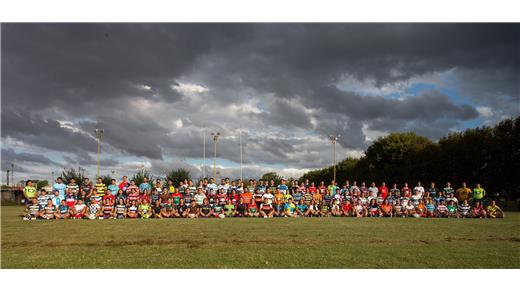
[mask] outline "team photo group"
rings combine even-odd
[[[246,185],[240,180],[232,181],[228,178],[222,179],[218,186],[213,178],[200,180],[196,185],[192,180],[183,180],[176,186],[172,180],[168,180],[163,183],[160,178],[150,183],[146,177],[140,184],[124,176],[119,183],[114,178],[109,185],[104,184],[100,177],[95,184],[86,177],[81,185],[71,178],[67,184],[59,177],[49,193],[44,189],[38,190],[33,186],[32,181],[27,181],[23,192],[27,205],[23,216],[23,220],[48,219],[117,219],[154,218],[200,218],[261,217],[265,218],[282,217],[364,217],[493,218],[504,218],[504,213],[494,200],[487,198],[485,191],[478,182],[472,190],[464,182],[455,190],[448,181],[442,189],[437,188],[434,182],[424,188],[419,181],[414,188],[405,183],[399,188],[397,183],[389,187],[383,182],[378,185],[373,182],[369,185],[346,181],[342,186],[338,186],[334,180],[327,185],[322,181],[317,184],[308,180],[299,184],[295,181],[279,180],[256,180],[250,179]]]

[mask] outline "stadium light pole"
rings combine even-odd
[[[216,163],[217,151],[217,146],[218,138],[220,135],[220,133],[218,132],[214,133],[212,132],[211,134],[213,138],[214,146],[214,164],[213,168],[214,174],[214,179],[216,183],[217,181]]]
[[[239,133],[239,137],[240,155],[240,179],[243,183],[243,165],[242,167],[243,161],[243,157],[242,144],[242,140],[241,136],[242,130],[240,126]]]
[[[6,182],[7,184],[8,189],[10,184],[9,181],[9,177],[10,171],[11,170],[7,169],[7,180]]]
[[[330,139],[332,143],[333,157],[333,178],[336,183],[336,145],[337,141],[341,135],[337,134],[339,135],[333,136],[335,135],[330,135],[329,138]]]
[[[11,180],[12,186],[15,186],[14,175],[14,163],[11,163]]]
[[[206,129],[204,126],[203,133],[203,166],[202,170],[203,176],[203,180],[206,176],[205,168],[206,162]]]
[[[50,184],[51,182],[51,187],[54,182],[54,171],[52,171],[51,174],[51,179],[52,177]]]
[[[97,172],[97,176],[99,179],[100,173],[100,145],[103,132],[104,134],[104,129],[100,129],[96,128],[94,131],[96,134],[97,146],[98,144],[97,153],[98,157]]]

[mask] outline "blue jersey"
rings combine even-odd
[[[60,198],[63,199],[65,198],[65,190],[67,186],[63,183],[55,183],[53,186],[53,190],[57,190],[59,193]]]
[[[307,211],[308,207],[306,204],[298,204],[297,206],[299,211],[303,213]]]
[[[288,190],[289,189],[287,185],[279,185],[278,188],[278,190],[280,190],[282,194],[285,194]]]
[[[110,190],[111,194],[115,196],[115,194],[116,196],[119,189],[118,185],[113,184],[109,184],[111,185],[108,185],[107,189]]]
[[[60,213],[63,214],[68,213],[69,209],[70,208],[66,205],[60,205],[59,208]]]
[[[148,183],[142,183],[139,185],[139,189],[141,193],[145,191],[146,189],[149,193],[151,190],[151,185]]]

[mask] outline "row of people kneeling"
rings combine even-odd
[[[49,200],[46,205],[39,204],[35,198],[27,207],[24,214],[24,219],[28,220],[41,219],[107,219],[164,218],[251,217],[261,217],[265,218],[280,217],[374,217],[419,217],[494,218],[504,218],[504,213],[493,200],[485,209],[479,200],[471,207],[466,200],[457,206],[453,201],[436,204],[429,200],[421,200],[417,205],[410,202],[401,205],[401,202],[391,203],[386,199],[381,203],[377,203],[374,198],[368,203],[346,201],[342,203],[334,199],[330,204],[325,202],[317,203],[313,201],[306,203],[300,199],[296,204],[291,197],[284,203],[274,203],[267,198],[260,202],[245,203],[242,198],[235,204],[229,200],[224,204],[210,204],[207,198],[200,204],[193,200],[187,205],[182,198],[176,205],[171,197],[164,202],[157,200],[151,203],[147,200],[126,202],[120,198],[116,203],[112,199],[93,200],[87,205],[81,200],[73,204],[67,204],[63,199],[58,207]]]

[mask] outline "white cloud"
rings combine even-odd
[[[483,117],[485,118],[489,118],[493,117],[494,113],[493,114],[492,108],[485,106],[479,106],[477,107],[476,108],[477,112]]]
[[[175,90],[184,95],[191,95],[204,93],[210,91],[207,87],[200,85],[192,83],[184,82],[177,82],[177,84],[170,87],[174,90]]]

